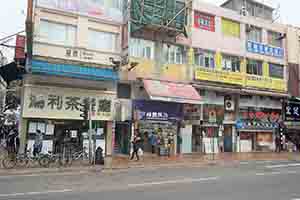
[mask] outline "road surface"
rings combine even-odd
[[[218,200],[216,199],[228,200],[300,200],[300,163],[287,161],[256,161],[249,162],[241,162],[240,165],[232,166],[216,166],[197,168],[198,167],[176,168],[146,169],[135,169],[111,174],[107,173],[97,173],[85,172],[57,174],[6,176],[0,176],[0,200],[119,200],[158,200],[162,199],[183,200],[193,200],[197,199],[210,200]]]

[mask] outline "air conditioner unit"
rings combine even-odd
[[[235,109],[235,105],[233,100],[225,100],[225,104],[224,107],[225,105],[225,110],[228,111],[234,111]]]

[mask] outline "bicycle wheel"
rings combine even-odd
[[[48,168],[50,165],[51,160],[50,160],[49,156],[43,156],[39,158],[38,161],[38,162],[41,167]]]
[[[28,166],[29,163],[29,159],[26,157],[19,157],[19,159],[18,157],[16,161],[17,163],[16,162],[17,166],[22,167],[24,168]]]
[[[16,164],[16,159],[14,158],[7,157],[2,160],[2,164],[5,169],[11,169],[15,167],[17,163]]]

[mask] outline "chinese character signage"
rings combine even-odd
[[[37,5],[38,6],[53,9],[70,12],[77,14],[84,15],[97,18],[114,21],[121,22],[123,21],[122,8],[123,8],[121,0],[116,0],[114,4],[111,1],[113,0],[102,0],[98,1],[94,0],[38,0]]]
[[[23,115],[24,118],[37,118],[60,119],[82,119],[80,116],[81,112],[80,110],[84,100],[87,99],[91,102],[92,112],[92,120],[113,120],[113,115],[114,101],[115,95],[111,93],[107,93],[98,91],[84,90],[68,88],[44,87],[26,87],[25,90],[24,100]]]
[[[284,56],[284,49],[282,48],[270,46],[266,44],[259,43],[251,41],[247,41],[246,47],[248,52],[265,55],[279,58],[283,58]]]
[[[135,100],[137,101],[133,101],[134,115],[135,120],[140,120],[161,121],[175,121],[183,119],[183,113],[181,104],[169,102],[146,101],[142,100]]]
[[[284,117],[285,121],[300,121],[300,101],[288,101],[288,102],[283,104]]]

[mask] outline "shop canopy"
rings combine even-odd
[[[163,101],[180,103],[193,104],[203,104],[203,103],[202,99],[196,89],[191,85],[178,83],[170,82],[155,80],[143,80],[145,89],[147,92],[151,100]]]

